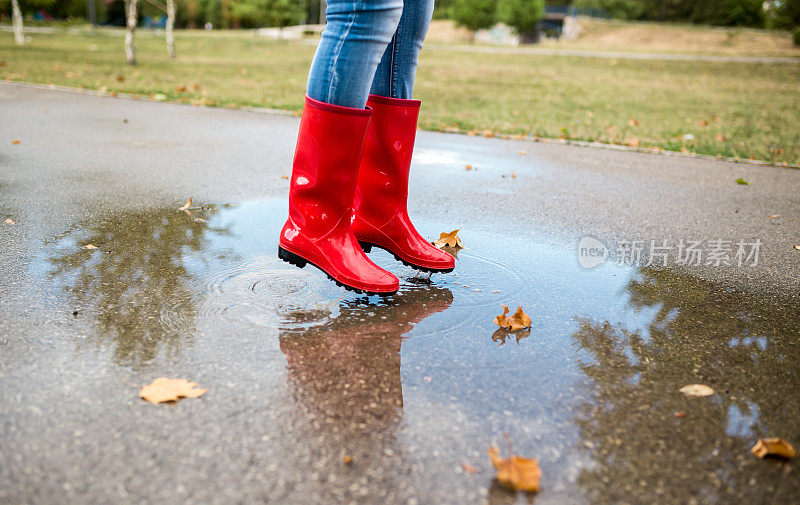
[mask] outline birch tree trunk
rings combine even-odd
[[[136,61],[134,35],[137,23],[137,0],[128,0],[127,18],[125,40],[125,52],[128,65],[135,65]]]
[[[17,45],[25,45],[25,40],[23,32],[23,22],[18,0],[12,0],[12,8],[13,28],[15,37],[15,41]]]
[[[173,32],[176,12],[174,0],[166,0],[166,15],[167,13],[166,29],[165,33],[168,53],[170,58],[176,58],[176,53],[174,43],[174,36]]]

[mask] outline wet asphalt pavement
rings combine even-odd
[[[336,287],[314,268],[296,269],[276,258],[277,234],[284,219],[297,117],[95,97],[0,83],[0,504],[102,503],[615,504],[792,503],[800,492],[800,463],[756,459],[748,451],[759,437],[779,436],[800,447],[800,250],[800,171],[580,147],[420,132],[412,176],[410,212],[427,238],[459,227],[463,243],[453,275],[419,276],[381,252],[370,256],[401,277],[401,293],[387,300],[360,297]],[[495,484],[486,451],[493,443],[507,451],[509,440],[515,452],[540,460],[543,490],[537,495],[511,494]],[[157,407],[138,399],[138,387],[160,376],[189,378],[210,390],[203,397]],[[523,306],[534,322],[530,331],[505,334],[491,322],[502,304]],[[579,262],[578,241],[589,235],[609,250],[607,261],[589,270]],[[701,265],[678,265],[678,241],[700,241]],[[692,382],[710,385],[717,393],[707,398],[685,398],[677,389]],[[195,208],[188,213],[176,211],[191,195]]]

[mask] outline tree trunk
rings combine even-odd
[[[176,12],[174,0],[166,0],[167,11],[166,9],[167,16],[166,27],[166,38],[167,50],[170,58],[175,58],[176,54],[174,42],[174,36],[173,32]]]
[[[13,26],[15,38],[16,45],[25,45],[25,40],[23,32],[23,22],[18,0],[12,0],[12,10]]]
[[[95,0],[86,0],[87,10],[87,17],[90,22],[93,31],[97,26],[96,13],[96,9]]]
[[[125,40],[125,52],[128,65],[136,65],[134,34],[137,24],[137,4],[138,0],[128,0],[127,17]]]

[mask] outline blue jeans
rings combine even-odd
[[[328,0],[326,14],[327,24],[311,65],[307,87],[307,95],[317,100],[336,105],[364,109],[369,93],[395,98],[408,99],[412,98],[418,58],[432,16],[434,0]]]

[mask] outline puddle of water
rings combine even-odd
[[[69,353],[100,368],[127,370],[142,381],[183,366],[203,371],[203,386],[212,388],[200,414],[235,434],[223,442],[196,434],[197,444],[216,457],[240,450],[249,458],[232,458],[219,478],[203,475],[209,492],[255,472],[261,478],[236,485],[240,496],[289,502],[350,501],[361,503],[514,503],[514,498],[493,485],[485,451],[491,443],[504,444],[507,433],[518,453],[537,457],[545,473],[540,503],[651,503],[656,495],[658,503],[756,503],[764,496],[787,497],[800,488],[798,473],[791,464],[758,461],[747,452],[759,436],[780,436],[800,442],[800,413],[793,400],[800,396],[800,340],[797,328],[797,307],[780,306],[717,288],[675,272],[605,266],[586,271],[577,264],[572,244],[549,244],[535,238],[460,232],[465,245],[452,275],[419,276],[380,253],[370,256],[402,278],[400,294],[386,299],[353,295],[338,288],[313,268],[296,269],[276,259],[277,232],[285,216],[284,202],[267,201],[195,210],[192,216],[170,210],[150,210],[81,224],[47,247],[28,267],[31,280],[65,296],[81,338],[72,337]],[[491,323],[502,304],[523,306],[534,322],[530,331],[507,335]],[[697,382],[712,385],[718,394],[706,399],[688,399],[676,392],[681,386]],[[433,237],[452,226],[434,221],[419,222],[423,235]],[[237,401],[214,400],[214,390],[230,390]],[[477,476],[462,473],[462,460],[481,468]],[[174,459],[204,457],[177,447]],[[79,249],[88,242],[99,247],[95,252]],[[42,465],[41,455],[27,454]]]

